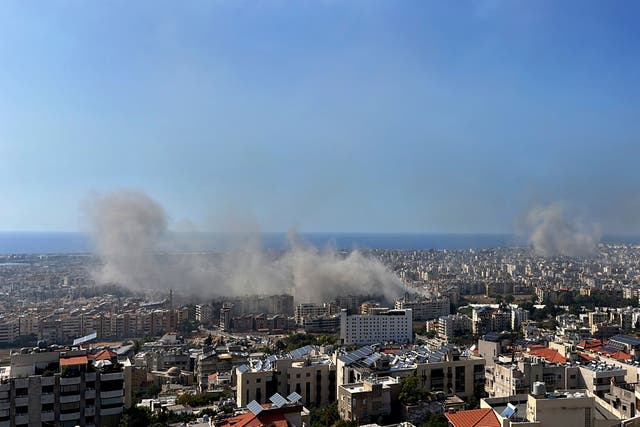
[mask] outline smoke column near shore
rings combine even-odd
[[[121,190],[89,198],[85,208],[93,240],[103,266],[94,274],[98,283],[115,283],[137,290],[165,290],[169,288],[179,289],[188,294],[211,297],[279,293],[293,293],[298,302],[319,302],[348,294],[380,294],[390,300],[402,294],[402,287],[400,279],[382,264],[355,251],[343,256],[331,249],[321,250],[300,242],[293,233],[289,239],[290,249],[280,254],[267,253],[262,249],[259,237],[253,237],[215,258],[177,253],[169,237],[167,214],[161,205],[142,192],[133,190]]]
[[[558,201],[545,206],[538,206],[530,210],[526,218],[526,225],[530,242],[536,254],[547,257],[552,256],[586,257],[593,256],[596,252],[601,236],[600,230],[597,225],[589,223],[576,214],[569,214],[566,206]]]

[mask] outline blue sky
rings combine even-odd
[[[559,200],[573,205],[604,226],[604,232],[640,232],[640,176],[638,172],[640,121],[640,3],[633,1],[316,1],[103,1],[4,1],[0,10],[0,230],[81,230],[82,205],[90,194],[121,188],[141,189],[165,206],[175,229],[187,223],[206,229],[224,229],[232,222],[249,222],[266,231],[286,230],[293,225],[304,231],[508,232],[531,205]]]

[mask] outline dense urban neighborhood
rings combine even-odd
[[[383,295],[338,295],[328,301],[302,301],[292,294],[220,296],[215,293],[196,297],[182,293],[180,283],[167,290],[132,290],[113,283],[97,283],[92,273],[100,261],[90,255],[5,255],[0,258],[1,313],[0,426],[134,426],[141,425],[246,426],[417,425],[428,426],[639,426],[640,318],[640,247],[629,245],[600,245],[598,255],[590,258],[538,257],[528,248],[411,251],[369,250],[362,255],[381,262],[402,280],[403,292],[392,300]]]

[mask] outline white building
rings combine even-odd
[[[389,342],[405,343],[412,341],[412,309],[404,310],[390,310],[380,313],[364,315],[348,315],[346,310],[342,310],[340,314],[340,336],[341,344],[369,344]]]

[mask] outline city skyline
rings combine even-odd
[[[165,207],[171,230],[285,231],[291,228],[319,232],[513,232],[532,207],[560,202],[582,222],[597,225],[602,234],[639,234],[640,203],[634,164],[639,154],[637,113],[639,105],[637,3],[471,1],[453,5],[436,2],[263,2],[258,6],[244,2],[189,3],[178,6],[154,2],[86,4],[71,2],[48,3],[6,2],[0,13],[0,204],[0,231],[85,231],[83,208],[88,198],[122,188],[140,189]]]

